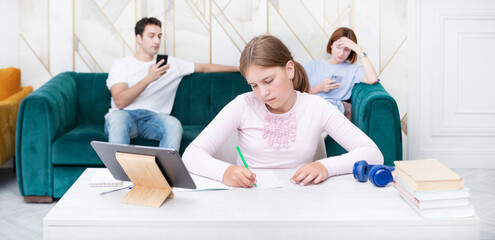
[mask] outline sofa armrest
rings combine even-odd
[[[74,127],[75,122],[77,93],[76,84],[74,77],[74,73],[68,72],[57,75],[24,99],[21,103],[17,120],[16,141],[16,159],[17,175],[20,191],[22,195],[49,196],[53,195],[52,181],[53,177],[51,158],[52,144],[55,139]]]
[[[361,83],[354,86],[351,97],[353,123],[371,138],[377,145],[383,154],[386,165],[393,166],[393,160],[402,160],[402,140],[400,120],[397,104],[393,97],[386,91],[380,83],[370,85]]]
[[[14,156],[15,150],[15,131],[16,127],[17,117],[19,106],[22,100],[29,94],[33,91],[32,86],[27,86],[29,87],[24,87],[19,91],[6,99],[0,102],[0,166]]]

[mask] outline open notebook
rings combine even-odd
[[[221,182],[217,181],[207,178],[191,174],[192,177],[195,183],[197,188],[194,190],[192,189],[174,188],[174,190],[181,191],[191,191],[212,190],[220,190],[237,189],[241,189],[239,188],[230,187],[225,185]],[[279,188],[284,187],[280,181],[276,176],[273,171],[259,171],[253,170],[257,177],[257,188]]]
[[[91,178],[89,184],[92,187],[119,187],[123,185],[123,181],[115,179],[111,174],[107,168],[98,168],[94,173]]]

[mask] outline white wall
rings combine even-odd
[[[0,30],[1,34],[0,41],[0,68],[13,67],[20,68],[19,55],[19,19],[18,0],[0,0]]]
[[[432,157],[437,158],[451,167],[495,168],[495,105],[493,94],[495,87],[495,70],[494,65],[495,47],[495,2],[487,0],[464,1],[460,0],[419,0],[409,2],[410,16],[409,27],[410,43],[409,88],[409,159],[418,159]]]

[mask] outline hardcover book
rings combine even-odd
[[[469,197],[452,198],[438,199],[421,200],[415,197],[415,196],[405,189],[405,187],[400,184],[396,181],[394,181],[394,186],[404,198],[417,208],[419,209],[423,209],[442,208],[451,207],[464,206],[469,205]]]
[[[475,210],[473,205],[469,205],[453,207],[437,208],[424,209],[420,209],[414,206],[411,202],[406,199],[405,199],[408,204],[417,212],[424,218],[462,218],[471,217],[475,216]],[[405,198],[402,194],[401,197]]]
[[[394,179],[394,184],[397,184],[405,190],[411,194],[420,201],[431,200],[449,199],[456,198],[469,198],[470,196],[469,188],[465,186],[461,189],[449,190],[440,190],[424,191],[418,192],[413,190],[400,176],[396,175]]]
[[[442,163],[436,159],[426,159],[423,160],[394,161],[395,167],[394,174],[403,180],[415,191],[447,190],[460,189],[463,187],[463,179],[453,171]]]

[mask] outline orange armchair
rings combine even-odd
[[[20,70],[13,67],[0,69],[0,143],[0,166],[2,165],[15,155],[15,139],[16,125],[19,105],[23,99],[33,91],[32,86],[25,87],[21,87]]]

